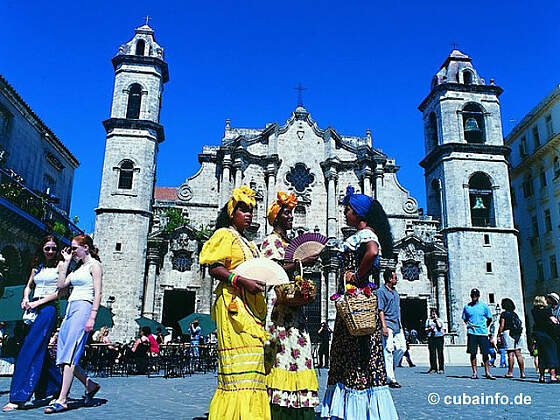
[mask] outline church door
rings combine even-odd
[[[178,323],[179,320],[194,312],[195,304],[195,292],[186,290],[166,290],[164,294],[163,311],[162,324],[173,328],[173,339],[182,333]]]
[[[424,328],[427,317],[427,300],[420,298],[405,298],[400,301],[401,311],[401,319],[403,328],[410,332],[413,328],[418,333],[418,337],[422,340],[425,340],[425,328]]]

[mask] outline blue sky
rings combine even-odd
[[[3,0],[0,31],[3,48],[0,71],[81,162],[75,176],[71,215],[81,217],[80,227],[93,232],[106,136],[101,122],[109,116],[114,74],[110,60],[121,45],[132,38],[134,28],[143,24],[143,16],[150,14],[158,43],[164,47],[171,77],[165,88],[161,121],[166,130],[166,140],[161,146],[158,161],[157,185],[177,186],[198,170],[197,156],[204,144],[219,144],[226,118],[230,118],[234,127],[264,127],[267,122],[285,122],[297,104],[294,88],[300,81],[307,87],[303,102],[321,128],[331,126],[346,135],[364,135],[367,128],[371,128],[374,146],[383,150],[401,166],[399,181],[425,206],[423,171],[418,165],[424,154],[422,119],[417,107],[429,91],[430,81],[452,49],[452,43],[471,57],[480,75],[488,81],[491,77],[506,91],[501,97],[504,134],[547,94],[560,82],[560,34],[557,23],[560,2],[539,2],[528,9],[527,2],[453,2],[408,1],[386,2],[360,1],[269,2],[265,1],[104,1],[91,2]]]

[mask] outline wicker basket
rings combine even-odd
[[[372,334],[376,328],[378,313],[377,294],[373,292],[369,297],[362,293],[355,295],[344,295],[340,300],[336,302],[336,307],[337,311],[343,319],[351,335],[356,336],[360,336]],[[347,271],[344,276],[345,284],[350,276]]]
[[[275,290],[277,302],[289,306],[303,306],[313,302],[316,296],[316,288],[312,281],[308,280],[313,284],[309,296],[302,295],[296,283],[292,282],[288,284],[276,286]],[[303,268],[300,262],[300,274],[303,278]]]

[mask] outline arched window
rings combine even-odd
[[[120,189],[132,189],[134,166],[133,162],[129,160],[125,160],[120,164],[118,187]]]
[[[463,72],[463,80],[464,84],[469,85],[473,83],[473,75],[471,71],[467,70],[466,70],[464,71]]]
[[[295,207],[294,212],[294,225],[299,226],[305,226],[306,224],[306,210],[304,206],[300,205],[299,205]]]
[[[142,92],[142,88],[140,84],[135,83],[130,87],[128,95],[129,95],[128,100],[127,110],[126,117],[128,119],[138,119],[140,115],[141,100]]]
[[[471,103],[465,106],[462,113],[463,120],[464,138],[469,143],[485,143],[485,134],[484,111],[479,105]]]
[[[437,220],[442,220],[441,197],[441,188],[439,179],[433,179],[431,183],[431,187],[429,192],[429,196],[428,198],[430,202],[429,210],[430,210],[429,214]]]
[[[495,221],[493,201],[493,192],[490,178],[485,173],[477,172],[470,178],[469,185],[469,198],[471,213],[471,218],[472,226],[486,227],[491,226],[495,226]]]
[[[430,150],[434,148],[439,144],[438,135],[438,126],[437,117],[433,111],[429,116],[427,128],[426,133],[428,142],[428,146]]]
[[[145,41],[140,39],[140,40],[137,41],[136,46],[136,55],[141,55],[141,56],[145,55]]]

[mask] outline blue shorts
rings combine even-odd
[[[490,345],[488,337],[484,335],[480,335],[468,334],[467,337],[467,350],[466,352],[472,355],[477,355],[477,349],[480,348],[480,353],[483,355],[488,355],[490,352]]]

